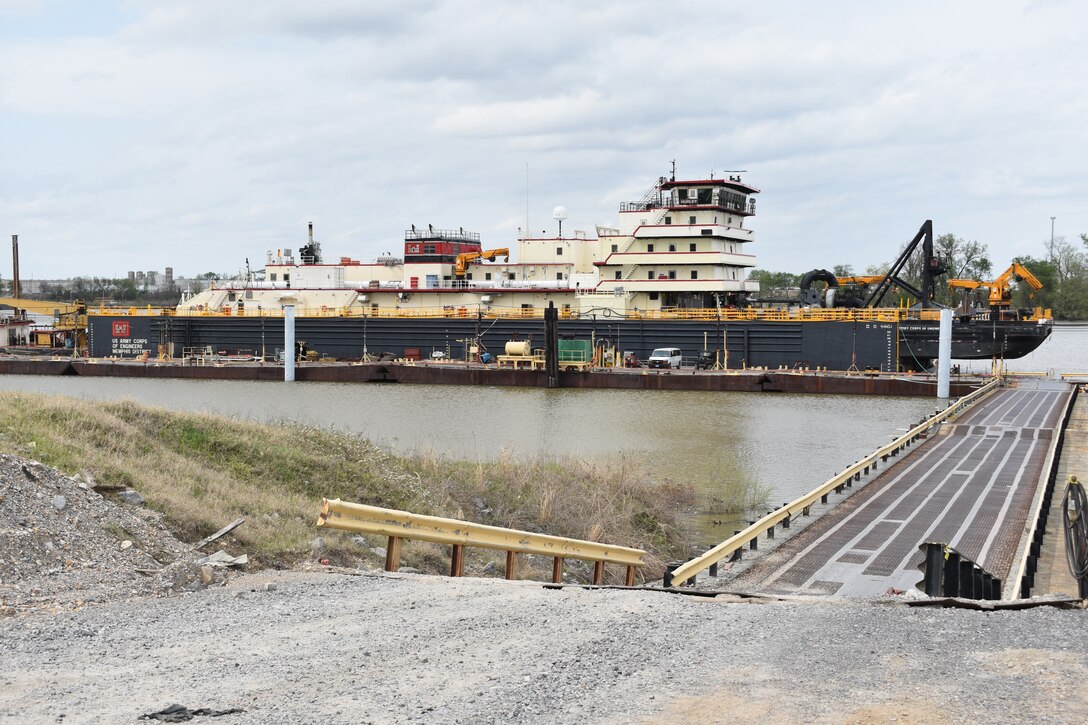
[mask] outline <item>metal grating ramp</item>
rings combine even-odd
[[[1009,574],[1048,451],[1072,391],[1069,384],[1030,380],[1015,388],[1002,389],[962,416],[955,424],[893,464],[863,488],[732,581],[730,589],[784,594],[835,594],[839,596],[878,596],[890,588],[912,589],[920,579],[921,543],[931,540],[945,541],[1003,580]]]

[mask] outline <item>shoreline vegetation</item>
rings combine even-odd
[[[194,543],[236,518],[245,516],[246,522],[218,543],[238,554],[245,553],[261,567],[289,567],[308,561],[327,559],[332,565],[381,567],[385,538],[316,529],[315,522],[322,497],[644,549],[649,553],[643,575],[649,580],[661,575],[665,562],[687,559],[692,550],[681,522],[697,500],[691,485],[653,481],[642,467],[621,456],[601,462],[565,457],[551,460],[516,458],[504,451],[495,461],[457,461],[427,453],[392,454],[353,434],[285,423],[269,425],[208,414],[174,413],[128,401],[105,403],[44,394],[0,393],[5,415],[0,427],[0,451],[36,459],[67,474],[90,473],[102,490],[136,489],[177,538]],[[401,565],[430,573],[448,573],[448,547],[405,541]],[[502,574],[501,553],[466,549],[467,575]],[[525,556],[519,570],[529,579],[550,576],[551,562]],[[749,505],[760,493],[741,483],[742,490],[722,492],[722,499]],[[575,581],[588,580],[592,566],[569,560],[567,569]],[[622,579],[622,572],[610,572],[610,581]]]

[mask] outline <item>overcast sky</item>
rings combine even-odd
[[[1073,1],[903,2],[482,2],[279,0],[252,2],[0,0],[0,241],[18,233],[23,277],[114,276],[172,266],[178,276],[262,266],[266,249],[301,246],[311,219],[328,258],[400,254],[410,224],[480,231],[486,247],[512,246],[526,218],[526,168],[531,229],[554,231],[553,206],[567,206],[566,231],[616,222],[619,202],[638,199],[675,159],[679,178],[744,169],[743,179],[761,189],[750,250],[763,268],[798,272],[841,263],[863,268],[890,260],[928,217],[943,232],[987,243],[997,270],[1017,254],[1041,255],[1052,228],[1071,239],[1088,230],[1087,3]],[[0,252],[0,276],[11,278],[11,258]]]

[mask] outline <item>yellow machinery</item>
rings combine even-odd
[[[53,316],[54,322],[51,332],[37,331],[32,334],[32,344],[45,347],[63,347],[66,340],[71,340],[76,349],[84,348],[87,343],[86,334],[88,325],[86,304],[81,300],[77,300],[72,303],[18,298],[0,297],[0,307],[8,307],[39,315]]]
[[[509,248],[500,248],[492,250],[486,250],[479,252],[471,252],[459,254],[456,259],[455,268],[455,276],[458,278],[463,278],[469,265],[474,261],[481,259],[485,259],[488,261],[494,261],[496,257],[500,255],[504,257],[504,261],[508,261],[509,257]]]
[[[973,290],[983,287],[989,289],[989,304],[991,308],[1008,308],[1011,304],[1011,287],[1013,283],[1021,281],[1027,282],[1036,292],[1044,286],[1026,267],[1017,262],[1013,262],[1005,271],[994,280],[989,282],[969,279],[948,279],[948,287]]]
[[[878,283],[884,279],[883,275],[865,275],[861,276],[838,277],[837,280],[839,285],[869,285]]]

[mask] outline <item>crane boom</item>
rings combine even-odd
[[[488,261],[494,261],[496,256],[502,255],[505,259],[504,262],[509,260],[509,248],[499,248],[491,250],[484,250],[480,252],[468,252],[457,255],[455,266],[455,274],[457,278],[464,277],[468,267],[472,262],[482,258]]]
[[[1035,290],[1043,289],[1043,285],[1039,279],[1019,262],[1013,262],[1008,268],[992,281],[985,281],[966,279],[948,279],[948,287],[973,290],[982,287],[989,289],[989,303],[991,308],[1002,308],[1011,306],[1011,287],[1015,282],[1022,281],[1026,282]]]

